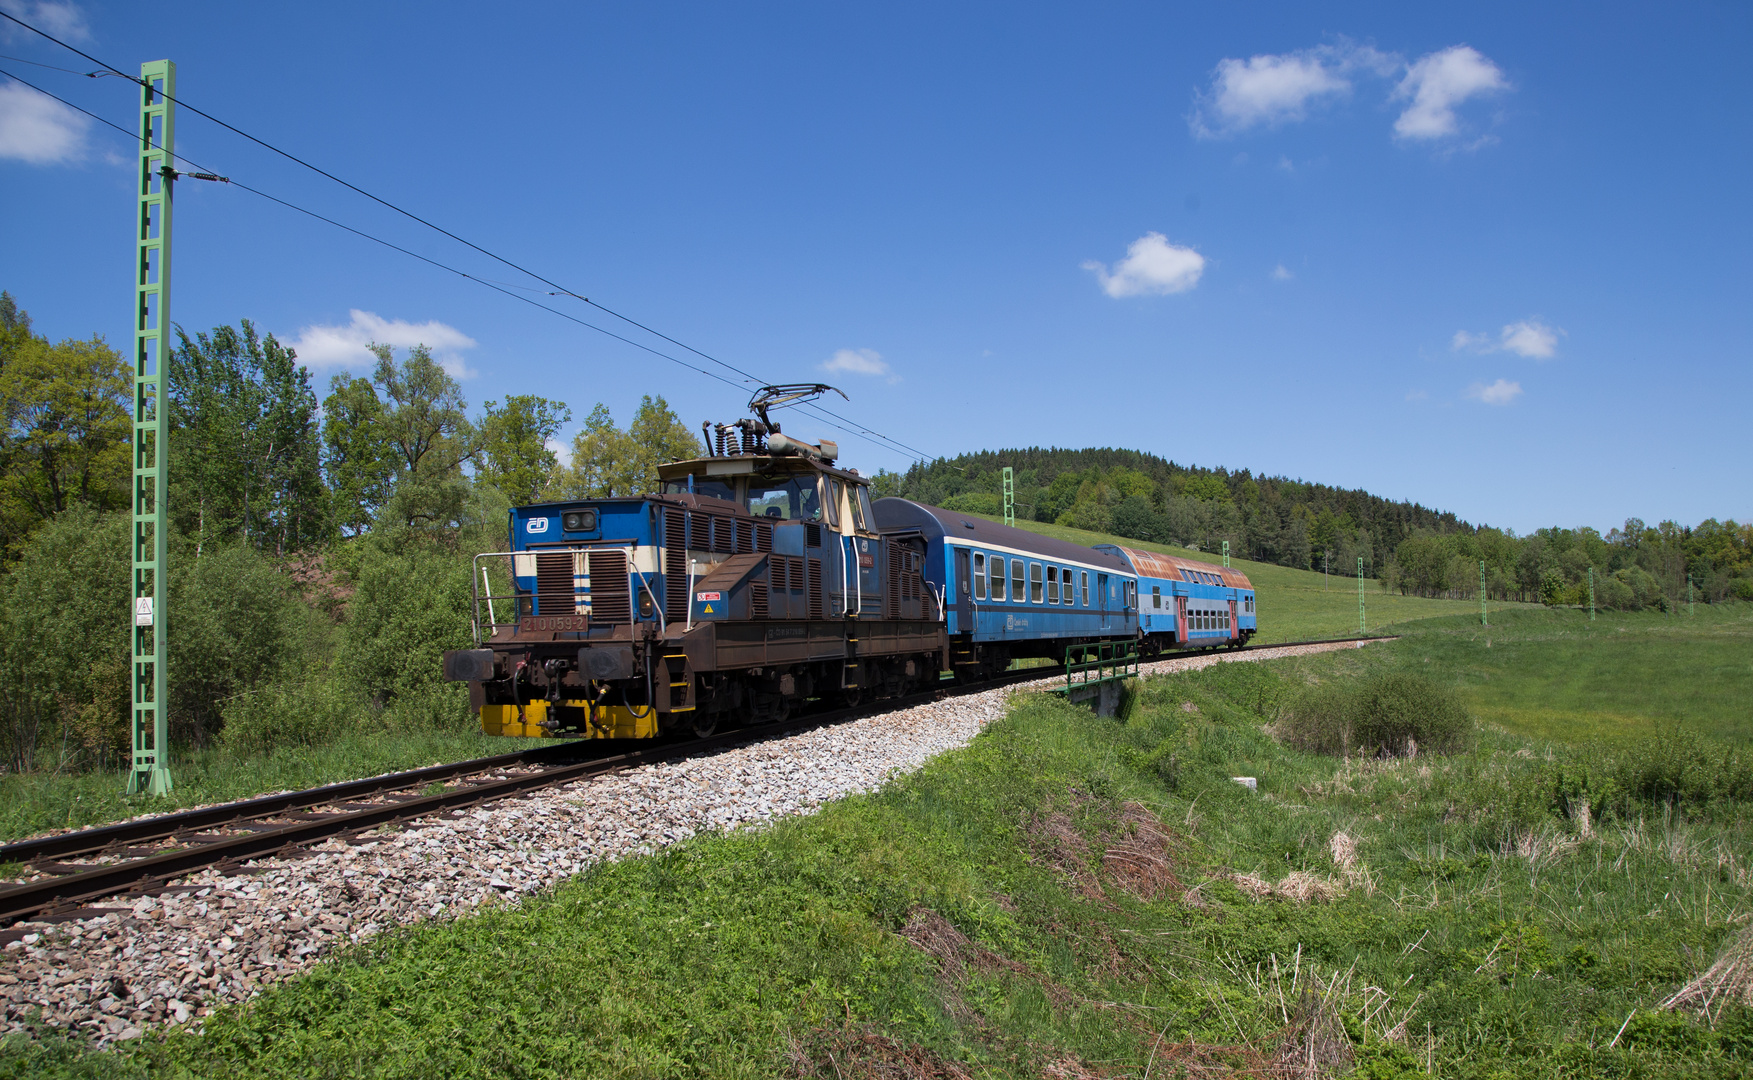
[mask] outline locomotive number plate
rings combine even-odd
[[[521,632],[530,633],[585,631],[589,629],[589,620],[587,615],[571,615],[541,616],[524,616],[520,621],[519,628]]]

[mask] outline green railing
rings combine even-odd
[[[1138,674],[1140,661],[1135,640],[1067,646],[1065,661],[1066,685],[1057,691],[1068,694],[1082,687],[1134,677]]]

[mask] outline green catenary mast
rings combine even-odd
[[[1486,586],[1486,572],[1484,560],[1479,560],[1481,618],[1482,625],[1488,625]]]
[[[1008,526],[1014,526],[1015,522],[1014,503],[1014,479],[1012,466],[1003,467],[1002,482],[1003,502],[1002,506],[1004,524]]]
[[[1366,634],[1365,605],[1364,582],[1364,559],[1359,555],[1357,562],[1358,599],[1359,621],[1359,635]]]
[[[140,152],[137,179],[135,342],[134,356],[132,534],[133,651],[132,764],[126,792],[166,795],[173,789],[168,764],[167,704],[168,686],[166,595],[167,591],[168,411],[169,308],[174,129],[175,65],[163,59],[141,66]]]

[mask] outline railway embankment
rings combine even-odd
[[[155,1025],[198,1024],[218,1006],[240,1002],[318,962],[337,947],[359,943],[392,928],[515,903],[602,862],[651,853],[695,836],[812,812],[831,800],[872,790],[948,750],[961,747],[1010,708],[1013,697],[1057,682],[1048,680],[954,697],[670,763],[648,765],[440,817],[413,820],[362,838],[329,841],[295,858],[256,860],[245,873],[210,870],[173,882],[173,891],[127,903],[127,909],[88,919],[18,925],[26,934],[0,950],[0,995],[8,1031],[69,1031],[102,1044],[139,1037]],[[1229,661],[1264,661],[1358,647],[1368,642],[1337,642],[1172,658],[1143,665],[1143,675],[1190,671]]]

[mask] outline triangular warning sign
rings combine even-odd
[[[714,609],[709,603],[703,607],[703,613],[713,613]]]

